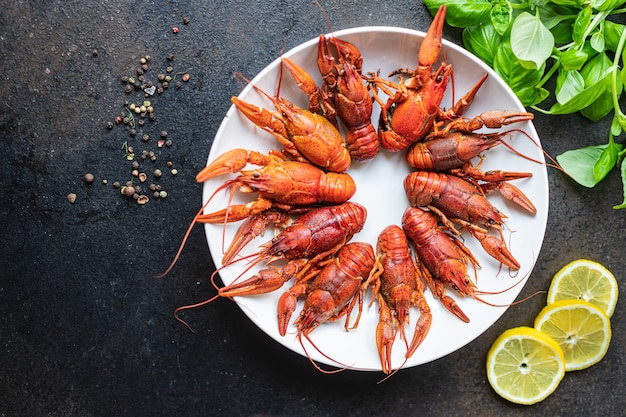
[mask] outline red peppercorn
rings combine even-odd
[[[172,30],[173,33],[175,34],[179,32],[179,31],[178,27],[173,27]]]

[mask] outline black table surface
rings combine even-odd
[[[233,75],[236,70],[250,77],[258,73],[284,51],[328,31],[327,21],[313,1],[153,1],[137,2],[31,1],[6,3],[0,11],[1,135],[0,169],[3,192],[0,201],[0,416],[235,415],[239,416],[406,415],[482,415],[617,416],[626,410],[625,312],[622,298],[612,319],[613,340],[603,361],[584,371],[568,373],[555,393],[536,406],[517,406],[502,399],[489,387],[485,371],[485,354],[499,333],[511,327],[529,325],[546,302],[543,295],[512,307],[486,332],[460,350],[425,365],[403,370],[381,385],[382,373],[349,371],[328,375],[316,371],[307,359],[278,345],[255,326],[231,300],[219,300],[186,316],[197,332],[193,333],[172,317],[174,308],[215,295],[209,279],[214,267],[201,226],[194,229],[175,269],[160,281],[151,277],[169,266],[191,219],[200,207],[202,191],[194,176],[204,166],[215,134],[241,84]],[[615,273],[624,292],[626,212],[611,208],[623,200],[620,173],[614,172],[593,190],[580,187],[557,171],[549,168],[550,207],[545,240],[535,268],[519,298],[547,290],[553,273],[572,259],[587,258],[601,262]],[[322,2],[334,30],[363,26],[394,26],[426,30],[432,19],[421,1],[350,1]],[[135,92],[126,96],[120,77],[135,74],[141,56],[150,55],[148,78],[171,65],[176,76],[169,88],[151,98],[157,119],[144,125],[133,138],[123,126],[105,127],[123,111],[124,100],[140,100]],[[578,115],[556,117],[536,114],[535,125],[546,151],[553,156],[576,147],[606,143],[609,120],[592,123]],[[142,170],[162,169],[159,181],[168,198],[153,198],[144,206],[120,195],[113,182],[131,180],[132,162],[125,159],[124,143],[133,147]],[[461,32],[445,26],[444,37],[461,45]],[[159,131],[166,130],[172,146],[158,147]],[[139,159],[143,149],[156,153],[155,162]],[[93,184],[84,184],[84,173],[94,174]],[[176,87],[185,71],[192,77]],[[70,205],[67,195],[76,193],[76,201]],[[179,173],[172,177],[168,160]]]

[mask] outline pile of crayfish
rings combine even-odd
[[[357,328],[364,306],[378,305],[379,320],[374,336],[383,373],[390,374],[395,368],[391,360],[392,347],[399,334],[406,347],[406,360],[416,353],[434,320],[426,295],[429,291],[450,313],[467,323],[471,320],[447,291],[483,301],[475,276],[480,263],[464,243],[465,238],[476,239],[495,262],[517,272],[521,266],[509,249],[504,235],[506,216],[485,197],[495,190],[533,216],[536,211],[531,201],[510,181],[531,177],[530,173],[480,170],[484,153],[518,130],[484,132],[533,119],[532,113],[504,109],[488,111],[470,119],[464,116],[488,75],[484,76],[446,111],[441,104],[454,68],[441,61],[442,31],[446,10],[442,5],[418,50],[417,69],[398,69],[385,78],[376,73],[363,73],[363,58],[355,45],[332,36],[320,35],[317,61],[323,85],[317,86],[314,77],[285,56],[280,62],[308,100],[308,108],[300,107],[277,94],[275,98],[253,85],[275,108],[266,109],[233,97],[232,102],[239,113],[260,129],[274,136],[282,148],[266,152],[236,148],[218,156],[196,176],[199,182],[236,174],[215,189],[207,204],[219,190],[230,190],[228,206],[206,214],[204,206],[193,221],[221,225],[233,222],[242,222],[233,239],[225,249],[218,272],[240,262],[247,262],[244,272],[227,286],[218,287],[217,297],[254,296],[280,290],[288,283],[277,304],[277,325],[281,336],[286,335],[300,299],[303,306],[293,322],[300,344],[310,333],[325,322],[344,319],[346,331]],[[348,171],[354,161],[366,163],[382,152],[403,152],[412,172],[403,180],[408,206],[398,223],[383,227],[375,243],[352,241],[367,221],[367,208],[351,200],[358,186]],[[242,249],[272,226],[276,234],[252,254],[242,255]],[[413,306],[419,314],[412,336],[405,333]],[[241,204],[232,203],[235,193],[254,193],[256,198]],[[375,103],[380,109],[377,128],[371,123]],[[256,273],[244,274],[263,263]]]

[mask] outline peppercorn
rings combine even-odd
[[[134,187],[130,186],[124,186],[123,188],[122,186],[121,193],[124,195],[128,197],[132,197],[134,195],[135,191],[134,192]]]
[[[125,93],[130,94],[132,92],[133,88],[130,84],[127,84],[124,88]]]
[[[170,53],[168,53],[166,57],[168,61],[172,61],[174,59],[174,55]]]
[[[133,161],[132,164],[132,168],[134,169],[138,169],[139,167],[139,162],[137,161]]]
[[[170,147],[172,145],[172,141],[171,140],[167,140],[165,143],[167,147]]]
[[[129,130],[129,135],[132,137],[136,136],[136,132],[137,133],[135,129],[133,128]],[[131,151],[130,153],[132,153]]]
[[[190,74],[186,73],[182,76],[182,81],[186,82],[189,81],[190,77]]]
[[[188,23],[189,25],[190,19],[188,17],[184,17],[183,19],[183,23],[187,25]]]
[[[106,126],[106,128],[110,130],[111,129],[113,128],[113,123],[111,121],[107,121]]]
[[[146,142],[149,140],[149,136],[148,134],[144,134],[142,137],[142,139],[145,143]]]
[[[87,184],[91,184],[94,180],[94,175],[90,173],[86,173],[84,176],[84,180]]]
[[[172,169],[171,172],[172,175],[175,176],[179,173],[178,172],[177,169]]]
[[[74,204],[75,200],[76,202],[77,195],[75,193],[71,193],[67,196],[69,203]]]
[[[127,83],[129,79],[128,76],[122,76],[121,79],[122,83]]]

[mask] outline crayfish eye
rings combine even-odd
[[[253,178],[258,179],[260,177],[260,173],[258,172],[254,172],[253,174]]]
[[[456,284],[452,286],[455,291],[459,291],[459,288]]]

